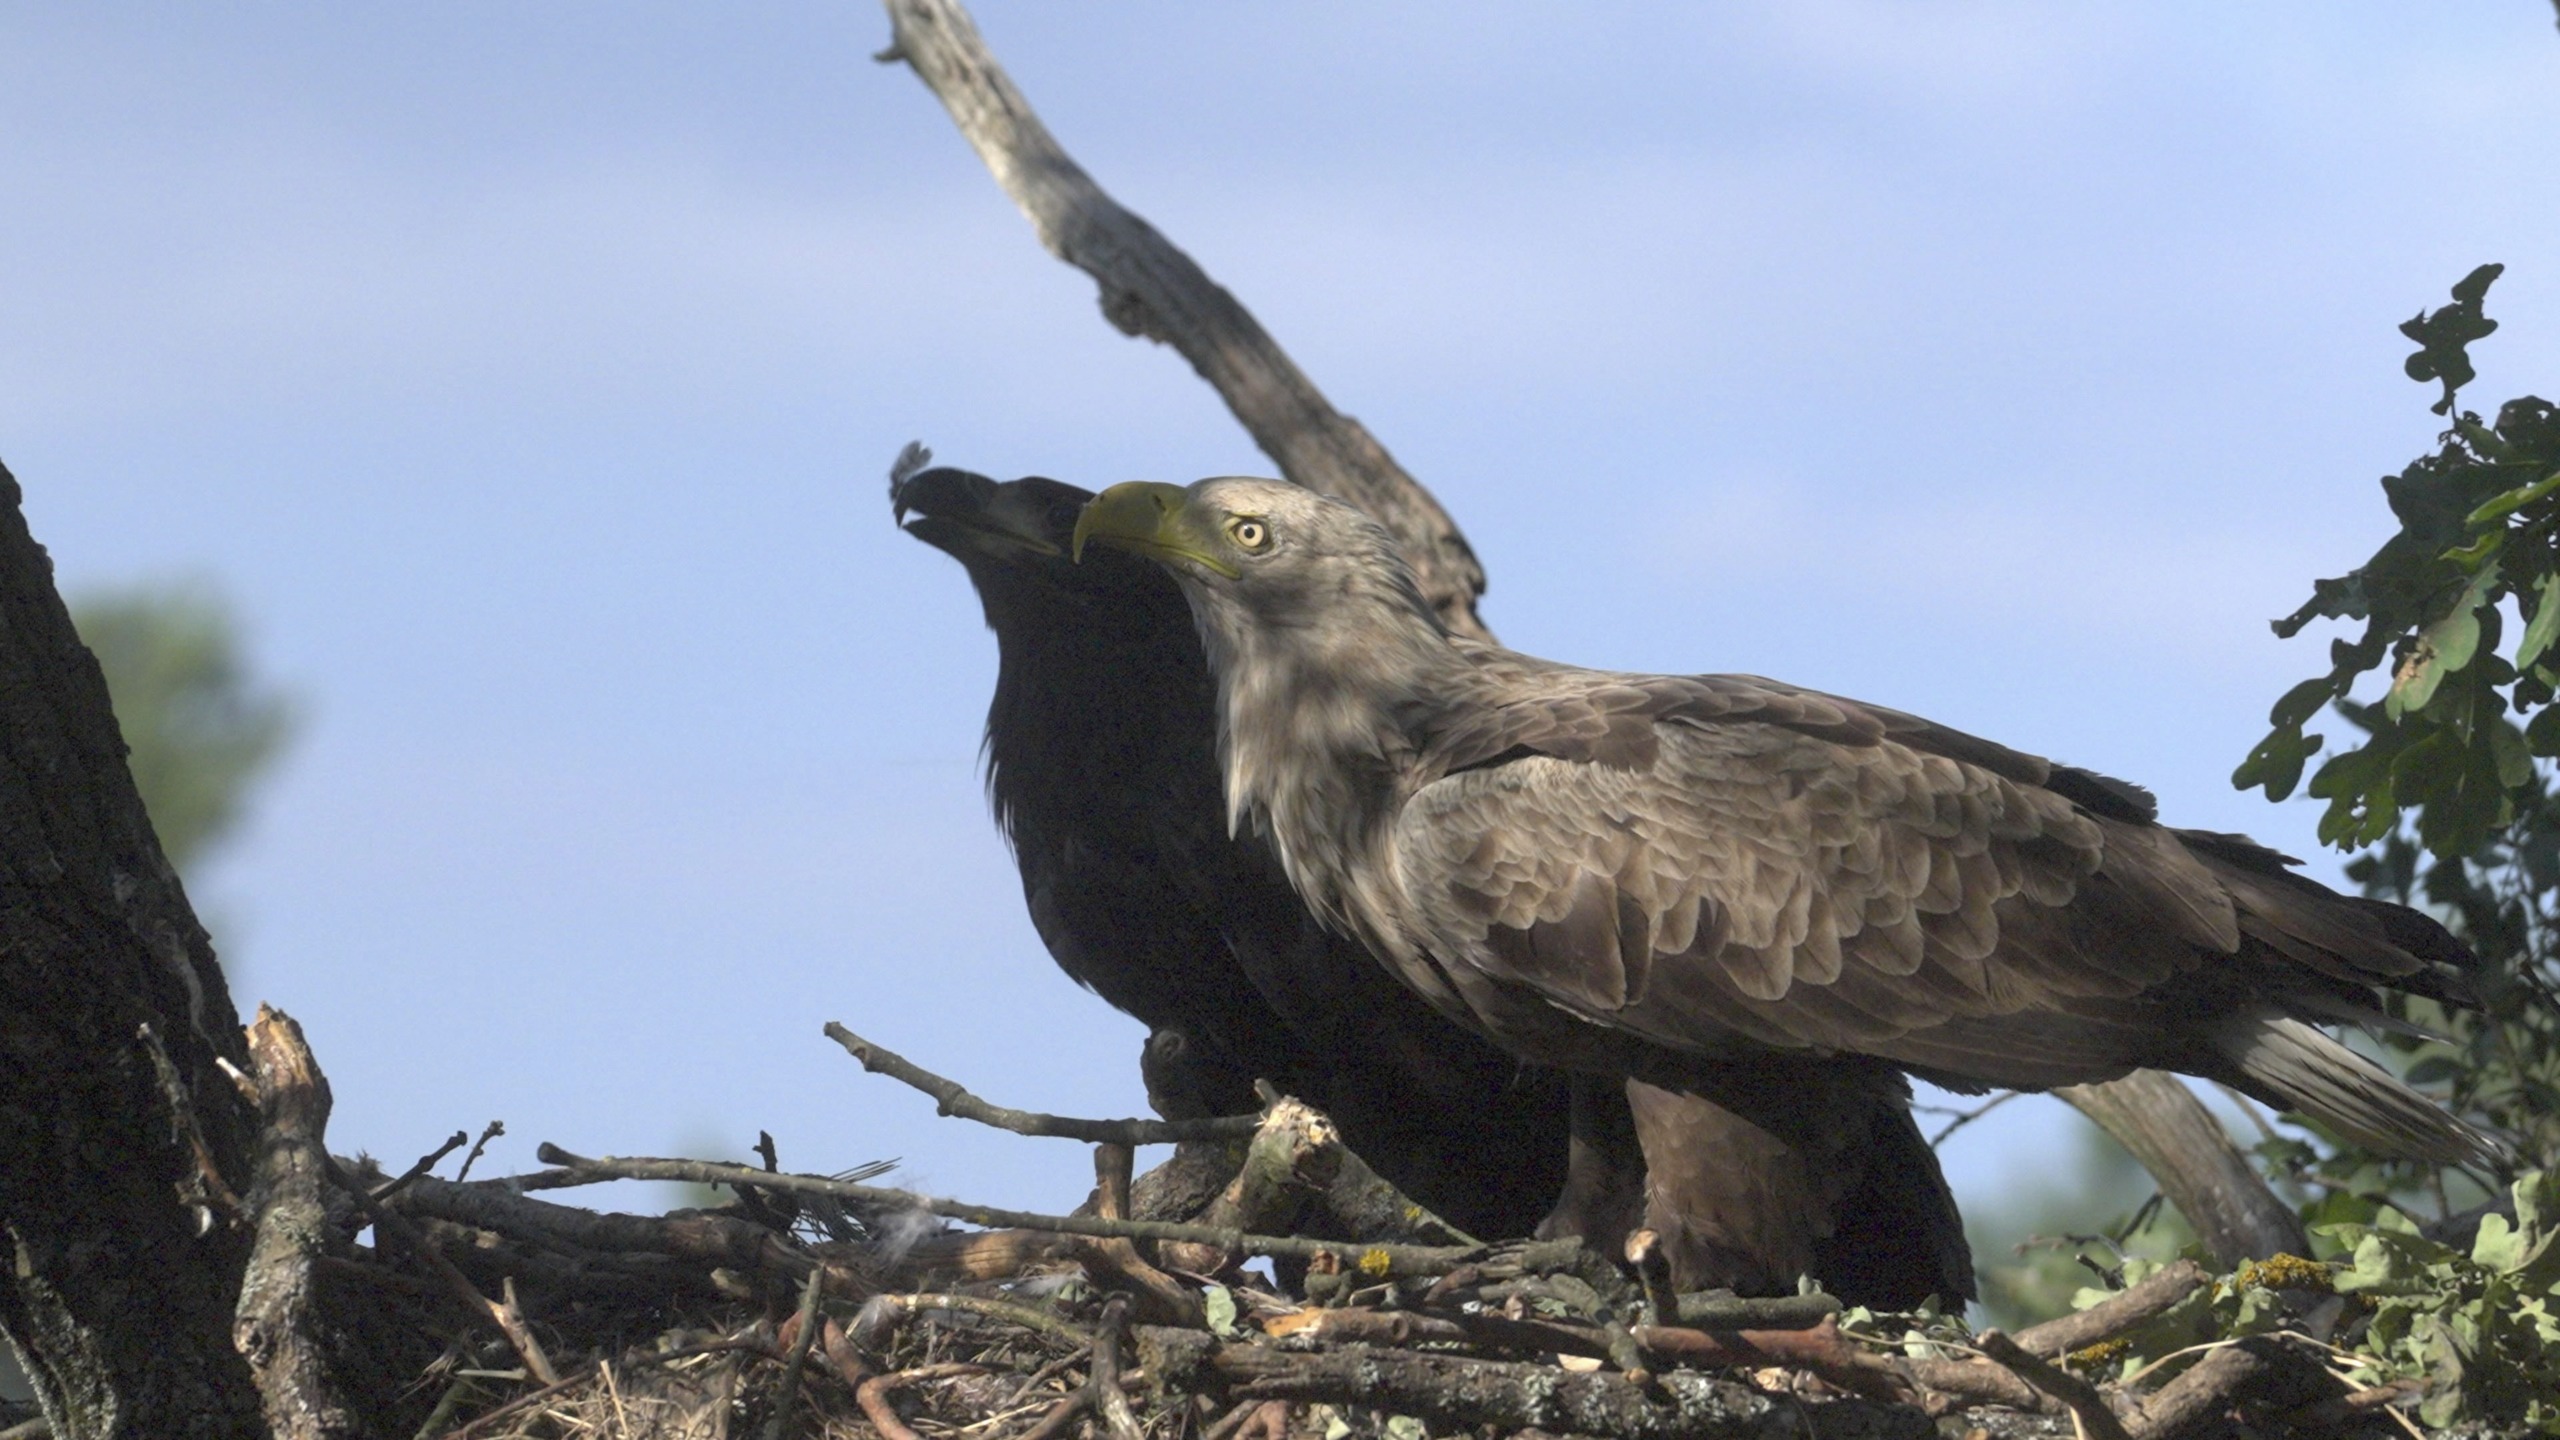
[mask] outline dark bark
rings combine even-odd
[[[0,468],[0,1232],[11,1264],[0,1280],[0,1327],[14,1344],[60,1438],[264,1436],[258,1391],[232,1340],[234,1300],[250,1240],[236,1197],[249,1184],[257,1115],[216,1061],[247,1071],[241,1028],[210,946],[155,838],[131,778],[99,666],[79,640],[53,583],[49,559],[28,533],[15,480]]]
[[[277,1440],[335,1440],[364,1433],[335,1386],[318,1324],[317,1265],[329,1238],[326,1127],[331,1094],[296,1024],[289,1016],[263,1007],[249,1036],[264,1123],[248,1207],[254,1219],[254,1243],[241,1288],[233,1339],[256,1375],[267,1418]]]

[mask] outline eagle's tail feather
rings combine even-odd
[[[2217,1048],[2235,1069],[2241,1086],[2264,1099],[2308,1114],[2344,1137],[2382,1152],[2440,1164],[2500,1163],[2506,1148],[2496,1139],[2445,1112],[2440,1106],[2314,1027],[2297,1019],[2262,1015],[2231,1023],[2217,1037]]]

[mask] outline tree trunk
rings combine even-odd
[[[242,1031],[210,947],[158,845],[130,775],[103,679],[54,589],[49,559],[27,532],[15,479],[0,467],[0,1235],[10,1267],[0,1278],[0,1326],[17,1350],[57,1438],[264,1436],[258,1392],[232,1342],[233,1306],[249,1239],[236,1198],[248,1179],[256,1116],[218,1060],[246,1070]]]

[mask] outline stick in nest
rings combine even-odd
[[[1088,1119],[1025,1111],[994,1105],[952,1080],[930,1072],[890,1050],[858,1036],[838,1022],[829,1021],[823,1030],[871,1073],[882,1074],[936,1099],[940,1115],[962,1118],[1020,1135],[1128,1145],[1161,1144],[1240,1138],[1254,1133],[1262,1117],[1249,1115],[1180,1121],[1136,1119]]]

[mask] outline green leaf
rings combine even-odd
[[[2415,645],[2400,666],[2384,705],[2386,716],[2396,721],[2408,712],[2423,709],[2434,696],[2444,676],[2467,666],[2476,652],[2480,631],[2479,613],[2473,599],[2476,581],[2451,613],[2420,631]]]
[[[2316,734],[2304,737],[2297,728],[2279,728],[2260,742],[2232,775],[2233,787],[2244,790],[2264,786],[2271,801],[2288,798],[2298,781],[2305,759],[2321,748],[2325,737]]]
[[[2560,634],[2560,569],[2546,575],[2538,588],[2535,613],[2518,644],[2514,664],[2519,671],[2528,670]],[[2560,480],[2560,473],[2555,473],[2555,480]]]
[[[1237,1303],[1232,1291],[1224,1285],[1210,1285],[1202,1292],[1206,1323],[1211,1331],[1222,1337],[1233,1337],[1237,1332]]]
[[[2270,710],[2269,723],[2278,730],[2299,729],[2339,692],[2335,677],[2323,676],[2302,682],[2291,688]],[[2555,572],[2552,583],[2560,583],[2560,572]]]
[[[2504,492],[2483,503],[2467,516],[2467,524],[2474,528],[2501,519],[2526,505],[2543,498],[2560,488],[2560,469],[2536,482]]]
[[[2487,727],[2487,736],[2499,784],[2511,791],[2521,790],[2531,784],[2535,777],[2533,758],[2523,733],[2501,717],[2490,721]]]
[[[2477,454],[2492,461],[2505,460],[2510,452],[2506,443],[2490,429],[2466,414],[2456,420],[2453,428]]]
[[[2495,1271],[2506,1272],[2520,1268],[2528,1257],[2528,1246],[2524,1236],[2512,1228],[2504,1216],[2493,1212],[2482,1218],[2471,1256],[2475,1263]]]
[[[2507,537],[2504,529],[2495,529],[2481,536],[2469,544],[2445,550],[2443,558],[2461,564],[2467,569],[2475,567],[2502,548]]]

